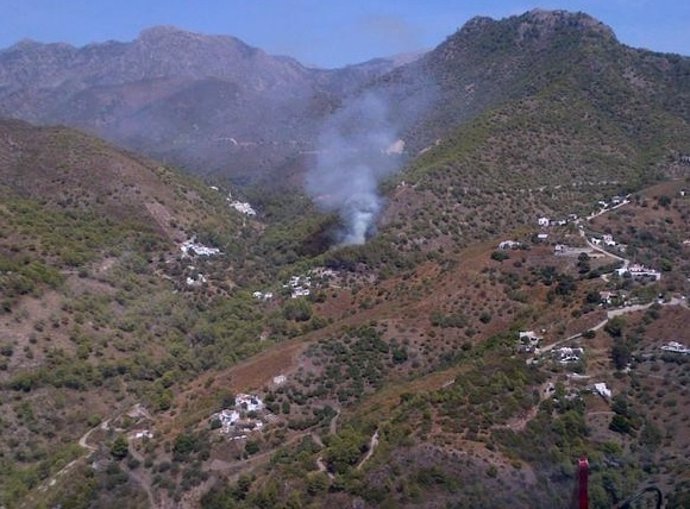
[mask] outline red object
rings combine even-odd
[[[588,500],[588,476],[589,464],[587,458],[583,456],[578,461],[578,504],[579,509],[588,509],[589,505]]]

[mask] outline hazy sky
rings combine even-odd
[[[434,47],[474,15],[487,15],[498,18],[520,13],[536,7],[587,12],[612,27],[620,40],[628,45],[690,55],[690,0],[567,0],[533,3],[525,0],[199,0],[0,0],[0,47],[7,47],[24,38],[47,42],[61,41],[79,45],[112,39],[124,41],[134,39],[143,27],[166,24],[204,33],[233,35],[270,53],[294,56],[305,64],[333,67],[387,55]]]

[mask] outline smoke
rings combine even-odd
[[[306,189],[320,208],[329,211],[336,211],[342,219],[343,229],[339,234],[338,243],[342,245],[362,244],[375,232],[375,223],[382,206],[382,198],[378,192],[378,183],[400,167],[402,158],[402,142],[397,139],[398,132],[391,121],[387,104],[380,96],[368,94],[352,100],[326,120],[320,136],[316,164],[310,170],[306,179]]]

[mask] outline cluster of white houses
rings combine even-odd
[[[256,216],[256,212],[251,205],[247,202],[241,202],[236,200],[232,200],[230,196],[227,199],[227,200],[232,208],[245,215],[250,216]]]
[[[564,219],[551,219],[545,216],[538,218],[537,221],[538,226],[544,228],[556,226],[564,226],[572,222],[577,222],[579,218],[577,214],[570,214]]]
[[[231,201],[230,206],[239,212],[245,215],[250,216],[255,216],[256,212],[251,205],[247,202]]]
[[[647,278],[659,281],[661,278],[661,272],[657,270],[646,267],[640,264],[629,264],[626,262],[624,266],[615,271],[620,276],[625,276],[626,274],[635,279],[643,279]],[[590,243],[595,246],[604,246],[610,248],[615,248],[620,252],[625,252],[627,247],[625,244],[618,243],[614,238],[612,234],[604,234],[600,237],[596,236],[591,236]],[[562,244],[557,244],[554,249],[554,254],[561,256],[571,256],[583,253],[591,254],[592,250],[587,248],[577,248],[566,246]],[[543,228],[555,225],[567,224],[571,220],[578,221],[577,215],[572,214],[565,220],[553,221],[546,217],[540,217],[537,222],[539,226]],[[610,207],[617,207],[629,203],[628,197],[614,196],[609,202],[603,201],[599,202],[602,211],[606,210]],[[500,249],[505,249],[512,248],[515,241],[503,241],[499,246]],[[548,234],[541,232],[537,236],[539,240],[544,240],[548,238]]]
[[[610,209],[619,207],[629,202],[629,195],[625,196],[614,196],[608,201],[601,200],[597,202],[598,209],[589,216],[588,219],[600,214]],[[576,223],[580,220],[578,214],[571,213],[566,218],[554,219],[544,216],[537,218],[537,224],[542,228],[546,228],[556,226],[564,226],[570,223]]]
[[[289,288],[292,299],[296,298],[310,295],[312,282],[310,276],[299,275],[297,276],[291,276],[287,283],[283,285],[283,288]]]
[[[629,264],[622,267],[616,270],[617,274],[622,277],[628,274],[634,278],[641,278],[639,279],[650,278],[659,281],[661,278],[661,272],[644,266],[640,264]]]
[[[265,424],[260,414],[265,414],[265,405],[258,396],[247,394],[238,394],[235,399],[235,404],[233,408],[227,408],[211,415],[210,419],[212,424],[217,423],[216,425],[222,434],[232,435],[231,439],[238,439],[245,438],[247,433],[262,430]]]
[[[250,216],[256,216],[257,212],[248,202],[242,202],[238,200],[234,200],[231,192],[228,192],[226,199],[230,206],[239,212],[245,215]],[[213,185],[209,188],[215,191],[220,191],[218,186]]]
[[[194,236],[192,239],[188,240],[181,244],[180,249],[184,257],[185,256],[190,256],[194,255],[201,256],[215,256],[221,254],[220,249],[203,245],[203,244],[196,242],[196,238]]]
[[[593,244],[599,246],[603,245],[607,247],[614,247],[619,246],[619,248],[623,247],[622,251],[625,250],[623,245],[621,245],[616,242],[611,234],[604,234],[601,238],[597,237],[592,237],[589,241]]]
[[[601,200],[597,202],[599,209],[594,211],[589,217],[593,217],[598,215],[610,209],[619,207],[626,204],[630,202],[629,197],[631,195],[622,196],[614,196],[608,201]]]
[[[305,274],[291,276],[288,280],[282,287],[289,290],[291,298],[295,299],[301,297],[310,296],[313,287],[319,288],[328,284],[333,285],[332,281],[337,277],[337,272],[329,268],[317,267],[312,269]],[[253,298],[261,302],[267,302],[272,300],[275,296],[274,292],[257,290],[252,293]]]

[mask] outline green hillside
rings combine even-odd
[[[587,15],[538,10],[498,21],[478,17],[423,57],[363,84],[354,76],[346,94],[382,94],[393,101],[390,115],[400,124],[408,158],[400,172],[379,183],[383,206],[375,231],[364,245],[334,246],[342,220],[297,189],[313,154],[290,155],[283,180],[235,160],[255,185],[241,190],[199,180],[71,129],[0,120],[0,507],[132,508],[505,507],[567,507],[574,492],[578,457],[590,459],[590,507],[612,508],[646,486],[658,486],[669,507],[686,507],[690,486],[690,435],[687,428],[690,377],[684,345],[690,345],[690,193],[690,60],[621,46],[608,28]],[[554,222],[537,225],[543,215]]]

